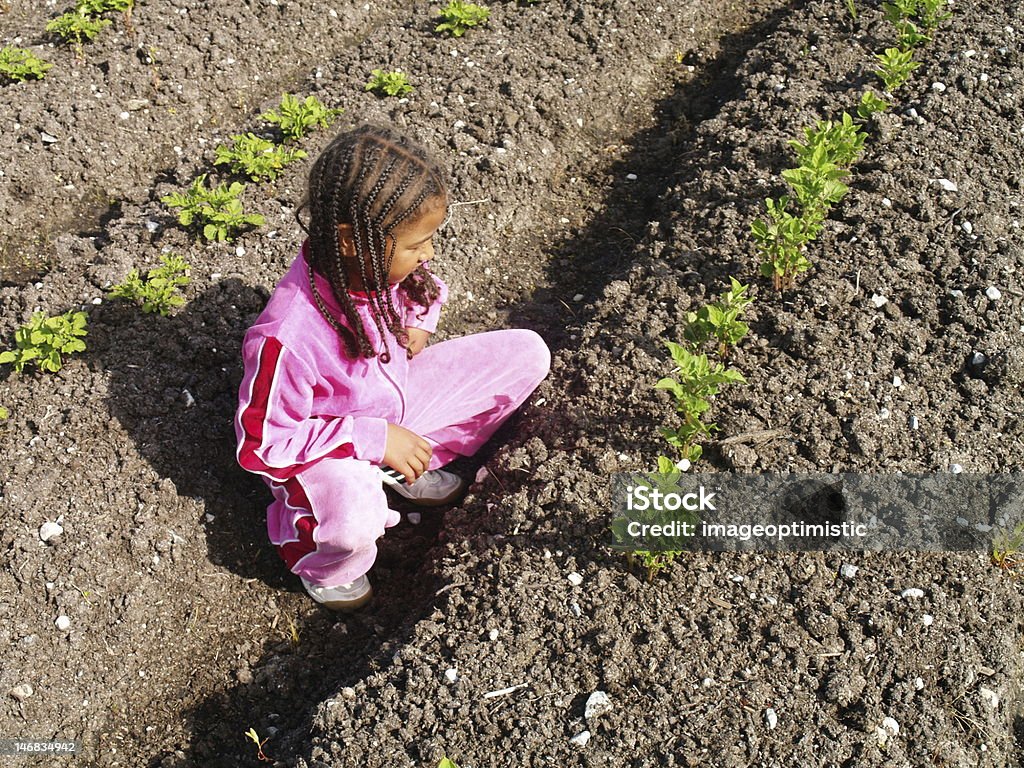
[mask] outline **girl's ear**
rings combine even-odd
[[[346,223],[338,224],[341,247],[342,251],[341,255],[345,258],[354,258],[356,255],[352,226]]]

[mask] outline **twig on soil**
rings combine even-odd
[[[435,596],[438,596],[447,591],[453,588],[467,586],[469,583],[452,583],[445,586],[435,592]]]
[[[447,215],[445,219],[440,226],[439,229],[443,229],[450,221],[452,217],[452,212],[454,208],[461,206],[474,205],[493,202],[489,197],[485,199],[480,199],[469,201],[455,202],[449,203]]]
[[[509,694],[517,690],[528,687],[529,683],[523,683],[507,688],[491,691],[484,694],[482,698],[487,699]]]
[[[718,446],[723,446],[746,442],[761,443],[777,438],[786,436],[788,433],[786,429],[776,428],[777,429],[758,430],[742,433],[717,441]]]

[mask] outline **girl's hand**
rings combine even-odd
[[[405,475],[408,484],[416,481],[427,469],[432,453],[432,448],[426,440],[412,431],[398,425],[388,423],[386,445],[383,460],[385,464]]]
[[[430,333],[420,328],[408,327],[404,330],[408,333],[409,341],[407,349],[414,355],[418,354],[426,346]]]

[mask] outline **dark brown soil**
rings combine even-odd
[[[781,297],[759,276],[749,226],[790,161],[786,142],[807,125],[853,108],[892,32],[873,4],[851,19],[844,3],[681,4],[646,0],[493,2],[490,24],[454,41],[431,33],[438,4],[289,0],[140,0],[130,33],[119,18],[75,61],[72,51],[49,45],[41,29],[61,8],[14,2],[0,17],[0,45],[19,41],[55,64],[45,81],[4,86],[0,114],[0,333],[5,347],[34,310],[89,312],[88,349],[54,375],[2,373],[0,439],[2,669],[0,737],[82,740],[81,766],[259,766],[252,727],[274,763],[286,766],[434,766],[443,753],[468,766],[1015,766],[1021,763],[1022,588],[981,554],[689,554],[650,583],[608,548],[609,473],[651,467],[673,407],[652,385],[669,370],[663,341],[680,338],[685,313],[722,291],[730,274],[755,285],[750,334],[731,359],[751,384],[726,390],[713,407],[723,442],[709,444],[702,469],[727,471],[998,472],[1022,469],[1021,385],[1024,380],[1021,201],[1024,8],[991,2],[959,3],[891,112],[877,119],[847,196],[809,255],[815,266]],[[438,338],[506,326],[535,328],[554,351],[552,375],[486,452],[456,469],[489,473],[462,504],[389,529],[372,573],[376,601],[351,617],[316,608],[265,539],[265,487],[235,467],[232,419],[240,376],[239,341],[302,242],[293,216],[309,161],[245,196],[268,223],[229,244],[197,244],[158,200],[211,170],[215,147],[233,133],[267,130],[258,118],[286,89],[346,109],[333,130],[369,119],[400,124],[446,160],[458,206],[434,266],[453,289]],[[169,249],[193,265],[186,306],[164,319],[103,297],[131,268],[149,268]],[[405,103],[362,91],[372,68],[403,69],[416,89]],[[597,689],[609,694],[611,711],[585,721],[584,704]],[[39,526],[59,519],[64,534],[43,544]],[[330,137],[327,131],[303,141],[312,158]],[[879,744],[885,718],[897,721],[900,733]],[[6,758],[16,765],[55,765],[55,759]],[[34,693],[21,701],[8,692],[25,683]],[[853,579],[838,575],[844,562],[860,566]]]

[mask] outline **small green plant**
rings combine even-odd
[[[863,93],[857,109],[857,113],[860,118],[868,121],[875,112],[885,112],[891,105],[888,101],[878,96],[872,91],[868,90]]]
[[[317,97],[310,95],[303,100],[284,92],[278,111],[269,111],[259,116],[264,120],[278,125],[286,139],[299,140],[316,127],[327,128],[334,117],[342,113],[343,109],[328,109]]]
[[[886,19],[892,23],[896,24],[903,20],[910,20],[916,15],[918,7],[919,0],[893,0],[882,3],[882,9]]]
[[[849,175],[847,171],[829,158],[829,154],[825,147],[820,146],[797,168],[784,170],[781,175],[792,187],[795,197],[808,221],[816,222],[823,220],[829,209],[847,194],[849,188],[840,180]]]
[[[805,128],[805,141],[791,140],[787,143],[796,150],[797,157],[801,164],[810,167],[816,164],[816,153],[822,149],[822,159],[841,167],[847,167],[856,162],[863,150],[866,134],[848,113],[844,112],[840,121],[836,122],[819,120],[813,128]]]
[[[196,178],[187,193],[175,193],[162,197],[161,201],[170,207],[181,209],[178,218],[179,223],[187,227],[195,224],[200,226],[203,235],[207,240],[214,241],[232,240],[237,231],[248,226],[261,226],[264,222],[264,217],[258,214],[245,214],[239,198],[244,189],[244,185],[235,181],[229,186],[222,183],[212,190],[206,186],[206,173]]]
[[[263,747],[269,739],[269,738],[264,739],[261,741],[256,731],[251,727],[245,734],[245,736],[256,744],[258,751],[257,757],[262,762],[272,762],[272,759],[267,756],[264,752]]]
[[[937,28],[940,23],[951,18],[952,14],[943,10],[947,4],[947,0],[919,0],[918,9],[918,13],[919,19],[926,32],[930,34]]]
[[[150,270],[145,279],[140,278],[138,270],[132,270],[124,281],[111,289],[109,296],[115,298],[123,298],[140,304],[144,313],[156,312],[165,317],[174,308],[182,305],[186,302],[179,292],[179,288],[188,284],[189,266],[182,257],[172,254],[168,254],[161,257],[162,266]]]
[[[766,198],[767,215],[766,219],[757,218],[751,225],[751,231],[762,258],[760,269],[762,275],[773,278],[774,286],[777,291],[793,288],[795,276],[810,268],[811,264],[804,254],[805,246],[817,236],[821,227],[821,219],[815,219],[805,216],[794,216],[788,209],[791,198],[784,196],[777,200]]]
[[[108,19],[97,19],[79,11],[72,11],[64,14],[50,21],[45,28],[47,32],[55,34],[66,42],[72,43],[79,58],[83,56],[83,42],[93,40],[103,28],[112,24]]]
[[[459,768],[456,763],[449,758],[445,756],[438,762],[437,768]]]
[[[487,7],[465,2],[461,0],[452,0],[438,13],[443,22],[434,27],[436,32],[445,32],[454,37],[461,37],[468,29],[486,22],[490,12]]]
[[[721,385],[728,383],[746,383],[744,377],[737,371],[725,368],[721,363],[710,364],[706,355],[693,353],[684,346],[673,342],[665,342],[676,366],[675,371],[677,378],[664,377],[654,387],[670,391],[675,398],[675,406],[683,421],[677,429],[661,428],[660,433],[677,451],[681,458],[694,462],[702,456],[702,448],[698,441],[709,436],[712,430],[717,429],[716,425],[702,422],[702,416],[710,406],[709,398],[717,394]]]
[[[702,307],[696,312],[687,312],[687,326],[683,334],[684,339],[698,348],[708,341],[716,341],[719,356],[724,358],[731,347],[735,346],[747,333],[750,328],[738,319],[753,300],[747,294],[749,286],[740,284],[734,277],[730,277],[730,288],[722,294],[718,301]]]
[[[387,72],[381,69],[374,69],[371,73],[371,78],[366,84],[363,90],[376,92],[391,96],[403,96],[413,91],[413,87],[408,82],[407,76],[398,70]]]
[[[29,323],[18,329],[15,334],[16,349],[0,352],[0,363],[12,363],[16,372],[22,372],[25,366],[30,363],[43,371],[56,372],[60,370],[63,364],[62,355],[86,350],[85,342],[80,339],[87,335],[87,319],[84,312],[69,311],[63,315],[49,317],[43,312],[34,313]]]
[[[0,420],[6,420],[9,416],[9,412],[7,408],[3,406],[0,406]]]
[[[1011,530],[1001,529],[997,531],[994,537],[992,559],[993,564],[1014,576],[1018,576],[1024,569],[1024,520]]]
[[[110,11],[118,11],[126,14],[131,12],[134,4],[134,0],[78,0],[76,7],[77,12],[87,15],[97,16]]]
[[[285,166],[298,159],[307,157],[307,153],[300,149],[282,147],[251,133],[244,135],[232,135],[233,147],[221,145],[216,148],[215,165],[228,164],[234,172],[246,174],[252,181],[271,180],[276,179]]]
[[[0,49],[0,79],[5,79],[11,81],[24,81],[30,78],[43,79],[52,65],[38,58],[30,50],[9,46]]]
[[[918,28],[913,22],[905,20],[895,24],[898,35],[898,43],[900,48],[905,51],[915,48],[927,42],[931,39],[927,34],[920,32]]]
[[[855,3],[855,0],[846,0],[846,6],[849,14],[852,20],[856,21],[857,17],[857,11]]]
[[[913,61],[913,52],[909,50],[904,51],[897,48],[887,48],[883,54],[876,54],[875,58],[882,64],[875,72],[885,86],[886,92],[891,94],[908,80],[911,73],[920,66],[920,62]]]

